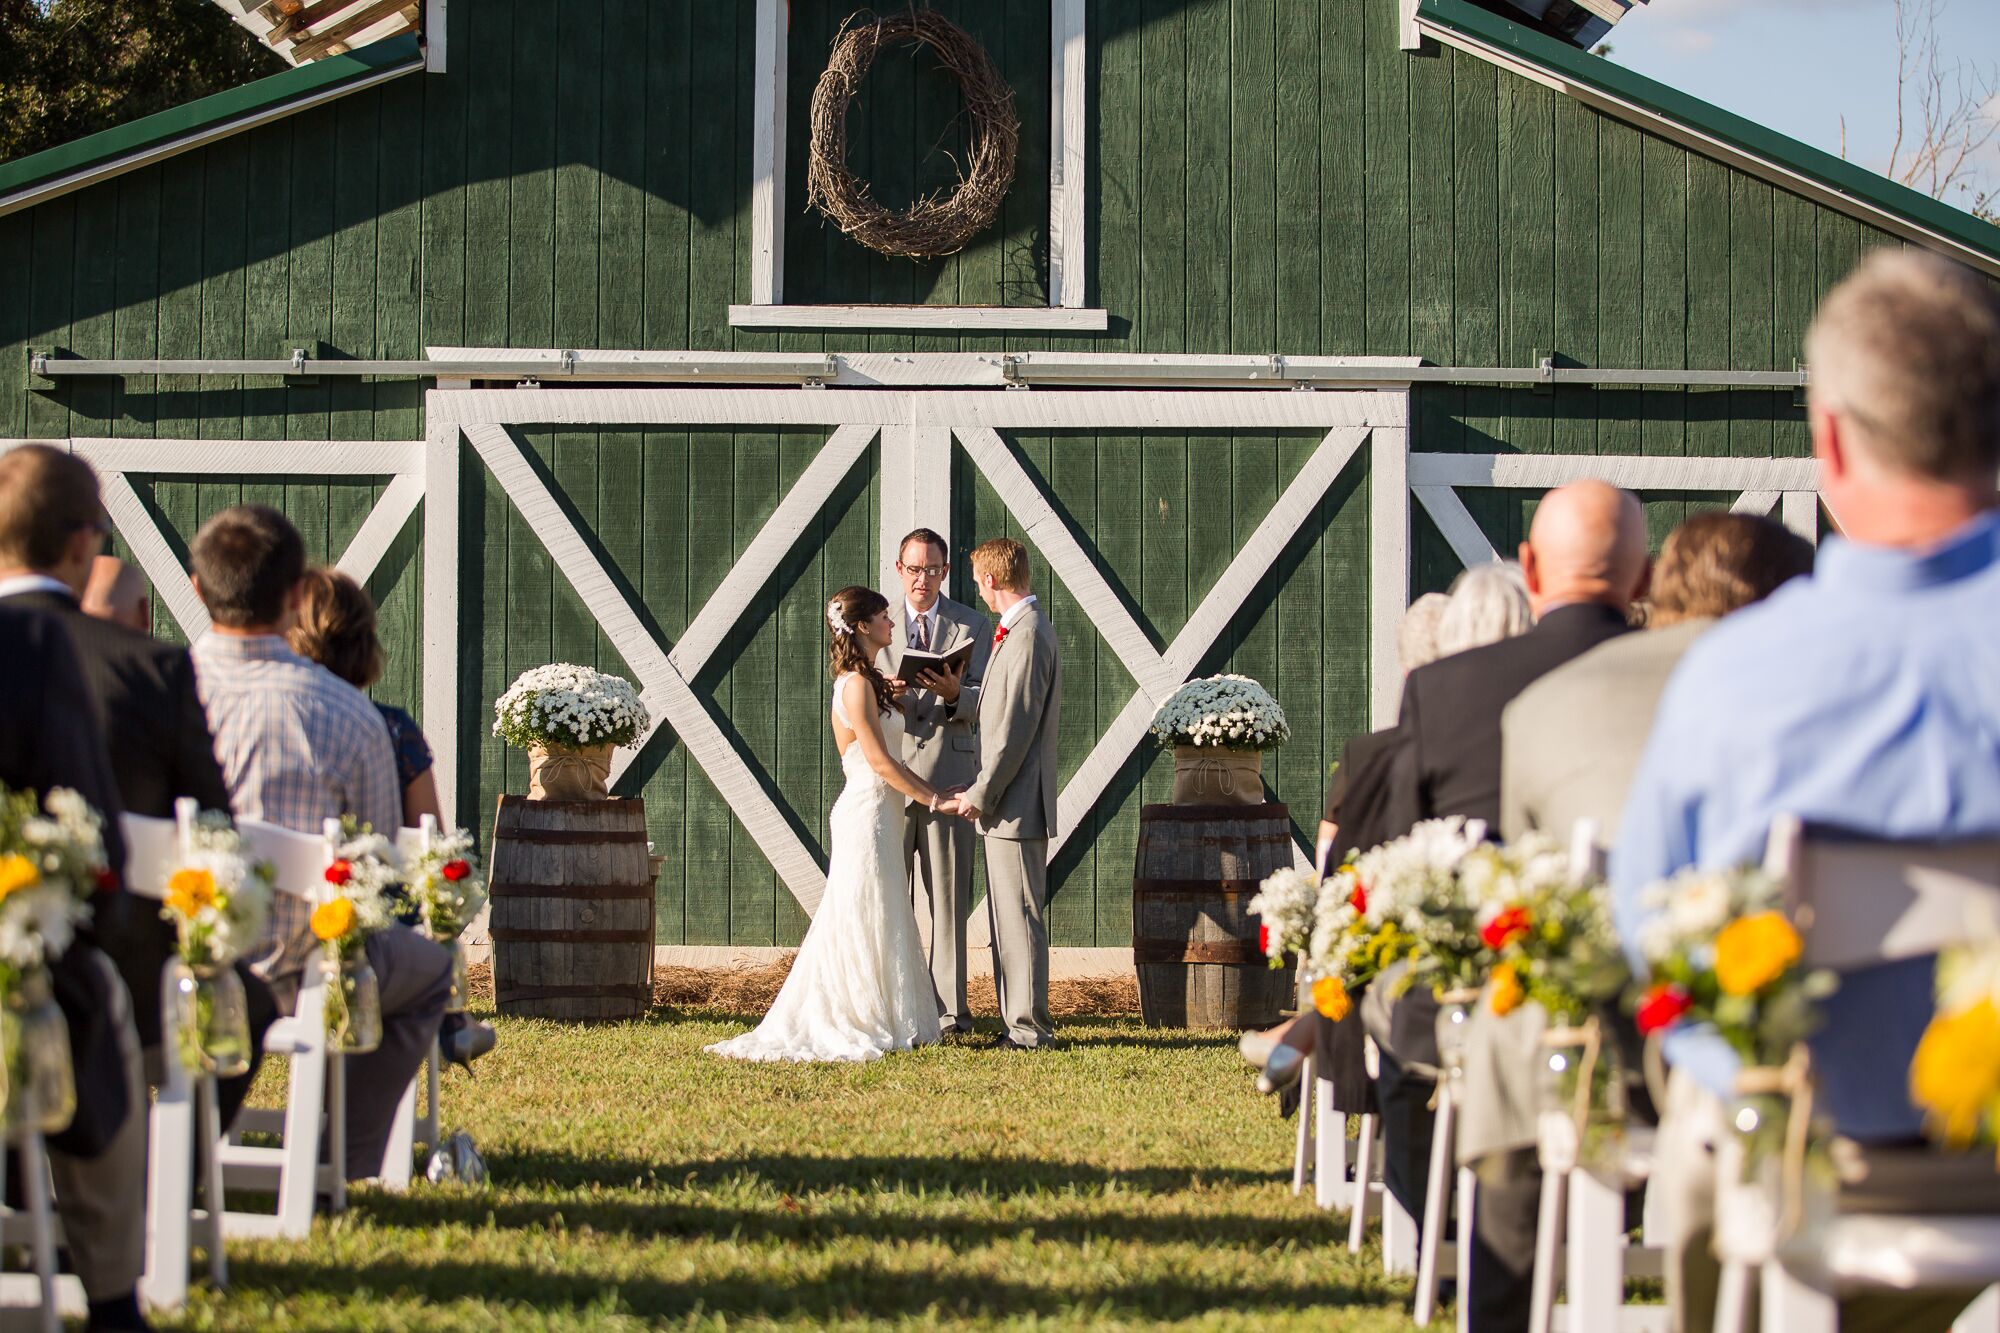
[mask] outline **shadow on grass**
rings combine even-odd
[[[1402,1293],[1339,1279],[1241,1285],[1150,1273],[1086,1286],[1038,1285],[954,1268],[915,1273],[865,1262],[841,1262],[818,1274],[743,1273],[676,1279],[657,1277],[608,1279],[500,1263],[421,1263],[387,1260],[358,1263],[232,1261],[232,1285],[240,1295],[259,1290],[276,1295],[334,1290],[382,1295],[406,1294],[433,1304],[456,1301],[525,1306],[547,1313],[604,1309],[607,1302],[644,1319],[688,1315],[813,1319],[945,1317],[1072,1317],[1080,1310],[1147,1320],[1183,1317],[1211,1310],[1264,1315],[1317,1308],[1401,1305]]]
[[[933,1195],[967,1194],[990,1200],[1042,1194],[1086,1193],[1173,1194],[1193,1188],[1257,1186],[1283,1179],[1288,1172],[1226,1167],[1145,1167],[1120,1171],[1085,1163],[1021,1157],[901,1156],[843,1157],[796,1154],[754,1155],[676,1163],[650,1163],[627,1158],[587,1158],[560,1152],[531,1150],[522,1152],[495,1151],[488,1158],[494,1181],[501,1186],[632,1188],[636,1180],[666,1187],[709,1189],[725,1185],[762,1187],[793,1196],[832,1191],[899,1192]]]

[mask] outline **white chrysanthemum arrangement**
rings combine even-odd
[[[225,814],[204,811],[193,824],[188,852],[178,857],[167,875],[162,917],[175,926],[181,959],[192,967],[224,966],[241,957],[258,939],[270,905],[275,874],[271,866],[249,860],[240,835]]]
[[[1222,675],[1188,682],[1174,692],[1154,717],[1150,733],[1163,744],[1259,751],[1275,748],[1289,741],[1291,731],[1283,710],[1273,696],[1255,680],[1242,675]]]
[[[99,816],[76,791],[53,787],[40,807],[32,792],[14,792],[0,786],[0,993],[11,991],[24,976],[66,952],[79,925],[90,916],[88,896],[108,874]]]
[[[587,747],[607,744],[630,745],[639,740],[650,724],[650,716],[636,689],[625,679],[576,664],[562,663],[533,668],[521,674],[495,703],[496,719],[492,732],[519,749],[535,746]]]

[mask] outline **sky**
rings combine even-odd
[[[1878,171],[1887,165],[1895,131],[1897,50],[1895,0],[1653,0],[1637,5],[1605,38],[1617,63],[1829,152],[1841,153],[1844,116],[1846,157]],[[2000,0],[1941,0],[1937,29],[1945,63],[1966,60],[1986,73],[1990,87],[2000,59]],[[2000,193],[2000,134],[1980,153],[1975,188]],[[1987,114],[2000,121],[2000,96],[1987,104]],[[1914,8],[1928,0],[1905,0]],[[1965,207],[1967,198],[1949,199]]]

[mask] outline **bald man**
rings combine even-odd
[[[140,633],[151,633],[148,585],[139,571],[116,557],[100,554],[94,559],[81,600],[82,609],[88,615],[122,625]]]
[[[1499,836],[1502,715],[1508,704],[1539,677],[1627,631],[1629,606],[1646,590],[1649,568],[1643,512],[1634,496],[1600,481],[1574,482],[1545,495],[1518,553],[1537,624],[1523,635],[1441,659],[1408,675],[1399,722],[1414,753],[1415,806],[1423,820],[1456,815],[1484,821],[1490,837]],[[1431,1145],[1431,1099],[1437,1061],[1434,1000],[1415,991],[1390,1008],[1378,981],[1364,1007],[1364,1021],[1384,1056],[1377,1092],[1385,1130],[1385,1182],[1421,1227]],[[1538,1184],[1530,1153],[1525,1162],[1501,1162],[1512,1178],[1481,1177],[1470,1293],[1463,1293],[1473,1333],[1527,1328]]]

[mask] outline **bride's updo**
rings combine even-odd
[[[830,634],[829,667],[831,677],[836,680],[850,672],[858,672],[868,681],[881,711],[888,712],[894,707],[893,691],[854,629],[888,608],[888,601],[882,594],[864,586],[854,585],[843,588],[834,595],[827,606],[827,620]]]

